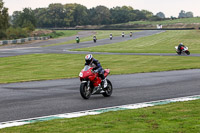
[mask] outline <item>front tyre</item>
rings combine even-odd
[[[188,55],[190,55],[190,52],[188,51],[184,52]]]
[[[105,97],[110,97],[112,93],[113,90],[112,83],[107,79],[106,78],[107,82],[107,87],[103,90],[105,90],[105,93],[101,94]]]
[[[87,83],[81,83],[80,88],[80,92],[81,96],[85,99],[89,99],[91,95],[91,88],[89,87],[87,87]]]

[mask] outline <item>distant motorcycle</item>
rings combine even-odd
[[[93,40],[95,44],[97,40],[97,39],[95,37]]]
[[[80,41],[80,39],[78,38],[76,38],[76,43],[79,43]]]
[[[132,37],[132,31],[130,34],[130,37]]]
[[[113,90],[112,85],[112,83],[107,79],[106,78],[107,82],[107,86],[108,87],[104,88],[104,84],[99,76],[99,74],[94,72],[93,69],[93,67],[91,67],[87,65],[86,65],[82,71],[81,71],[79,75],[81,83],[80,88],[80,92],[81,96],[85,99],[89,99],[91,95],[97,94],[101,94],[105,97],[107,97],[111,96]],[[104,76],[107,77],[110,72],[110,70],[109,69],[105,69],[104,72]]]
[[[190,50],[189,52],[188,47],[184,46],[185,47],[181,47],[181,51],[182,50],[180,53],[180,49],[179,51],[178,46],[175,46],[176,52],[178,55],[186,55],[184,54],[189,55],[190,55]]]
[[[97,39],[96,35],[95,37],[94,35],[93,38],[94,43],[96,43]]]
[[[110,35],[110,40],[112,40],[112,35]]]

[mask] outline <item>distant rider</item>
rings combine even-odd
[[[85,61],[86,61],[85,65],[88,65],[94,68],[93,69],[94,72],[99,74],[99,78],[100,76],[104,84],[104,88],[108,87],[107,86],[107,80],[105,78],[104,74],[104,70],[101,65],[99,61],[94,58],[93,58],[92,54],[89,54],[85,56]]]
[[[178,51],[181,53],[185,46],[184,47],[183,43],[180,43],[178,46]]]
[[[80,40],[79,36],[76,36],[76,42],[79,43],[80,41]]]
[[[95,34],[93,37],[94,42],[96,42],[97,38]]]
[[[112,36],[113,37],[111,32],[110,35],[110,40],[112,40]]]
[[[123,38],[125,34],[123,33],[125,32],[122,32],[122,36]]]
[[[132,37],[132,32],[130,32],[130,37]]]

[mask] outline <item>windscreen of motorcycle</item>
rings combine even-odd
[[[82,70],[85,71],[86,71],[90,69],[91,67],[89,65],[85,65],[84,69]]]

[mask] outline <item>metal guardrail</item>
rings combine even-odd
[[[12,40],[4,40],[0,41],[0,45],[13,44],[18,44],[27,42],[35,40],[47,40],[51,37],[49,36],[45,37],[31,37],[18,39]]]

